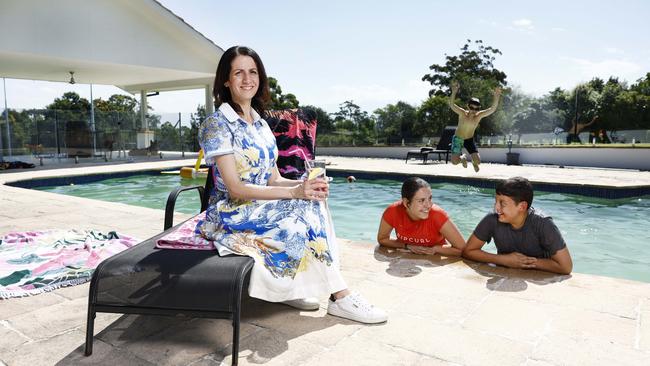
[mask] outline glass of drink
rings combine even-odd
[[[325,160],[319,159],[315,159],[313,160],[305,160],[305,166],[307,174],[307,180],[314,179],[318,177],[326,178],[326,164]]]

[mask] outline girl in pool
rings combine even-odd
[[[429,184],[421,178],[411,177],[404,182],[401,189],[402,199],[388,206],[382,216],[377,236],[377,240],[380,245],[391,248],[405,249],[415,254],[428,255],[438,254],[446,256],[460,256],[465,245],[465,241],[456,226],[444,210],[432,202],[432,192]],[[397,239],[391,238],[391,233],[395,229]]]

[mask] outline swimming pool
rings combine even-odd
[[[552,216],[567,242],[574,261],[574,271],[578,272],[650,282],[650,233],[647,229],[650,212],[650,196],[611,200],[556,193],[536,192],[533,206]],[[337,235],[347,239],[374,243],[381,214],[388,204],[399,199],[401,182],[393,180],[359,180],[351,185],[342,178],[335,178],[331,188],[330,206]],[[86,184],[40,187],[35,189],[63,194],[160,209],[164,209],[167,196],[172,189],[180,184],[185,185],[204,184],[201,180],[181,180],[178,176],[162,175],[135,175],[126,177],[112,178]],[[432,185],[434,202],[447,211],[466,239],[483,216],[493,209],[493,189],[482,189],[459,184],[437,183]],[[180,196],[176,210],[187,213],[197,213],[200,205],[196,192],[186,192]],[[495,253],[495,246],[491,243],[484,247]]]

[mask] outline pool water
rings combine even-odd
[[[594,274],[650,282],[650,232],[648,228],[650,213],[650,196],[611,200],[555,193],[536,192],[533,207],[551,216],[561,231],[572,255],[575,272]],[[399,199],[401,182],[390,180],[358,180],[354,183],[348,183],[342,178],[334,178],[329,201],[337,236],[357,241],[376,243],[376,233],[382,213],[387,205]],[[37,188],[50,192],[160,209],[164,210],[168,193],[178,185],[203,185],[205,180],[189,180],[171,175],[139,175],[120,178],[115,178],[87,184]],[[455,184],[432,184],[434,202],[447,211],[466,239],[484,215],[492,211],[494,200],[493,191]],[[175,210],[186,213],[197,213],[200,206],[197,191],[182,192]],[[497,251],[492,242],[483,247],[492,252]]]

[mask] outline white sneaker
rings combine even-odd
[[[358,293],[353,293],[335,301],[329,300],[328,308],[327,310],[328,314],[367,324],[381,323],[387,321],[387,316],[386,312],[379,308],[375,307],[369,303]]]
[[[312,297],[310,298],[298,299],[283,301],[281,303],[285,304],[298,309],[308,311],[318,310],[320,307],[320,301],[316,298]]]

